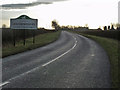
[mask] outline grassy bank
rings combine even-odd
[[[112,83],[112,87],[114,88],[118,88],[119,86],[120,80],[119,82],[119,77],[120,73],[118,76],[118,69],[119,67],[118,62],[118,58],[120,55],[120,53],[117,52],[119,51],[118,48],[119,43],[118,45],[118,40],[116,40],[108,38],[91,35],[85,34],[78,32],[74,32],[80,34],[87,37],[92,39],[96,41],[98,43],[104,48],[108,55],[110,60],[111,67],[111,71]]]
[[[48,44],[55,41],[56,40],[57,40],[60,34],[60,31],[56,31],[58,32],[54,32],[41,34],[35,37],[35,44],[31,43],[33,42],[33,38],[30,38],[26,39],[26,44],[24,47],[23,42],[22,40],[18,42],[17,41],[15,48],[12,44],[8,44],[4,46],[3,45],[2,52],[2,57],[4,57],[15,54],[29,50],[37,48]]]
[[[80,30],[75,32],[80,32],[84,34],[87,34],[97,36],[103,37],[110,38],[118,40],[119,39],[120,31],[120,30],[104,30],[106,31],[100,30],[81,30],[83,31]]]

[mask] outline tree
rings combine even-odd
[[[108,30],[110,30],[110,26],[108,26]]]
[[[2,28],[6,28],[6,24],[4,24],[3,23]]]
[[[107,26],[104,26],[104,30],[107,30]]]
[[[114,30],[114,25],[113,26],[112,24],[111,29]]]
[[[56,29],[55,30],[61,29],[60,28],[60,26],[59,26],[57,21],[55,20],[53,20],[52,23],[52,27]]]
[[[96,30],[102,30],[100,25],[99,28]]]

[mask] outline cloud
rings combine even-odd
[[[62,1],[66,1],[64,0],[37,0],[37,1],[30,3],[25,3],[11,4],[6,4],[0,5],[0,9],[27,9],[25,8],[30,7],[42,4],[52,4],[53,2]]]

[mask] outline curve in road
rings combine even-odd
[[[80,35],[71,33],[64,31],[62,31],[60,36],[58,40],[53,43],[50,44],[43,47],[11,56],[4,58],[3,59],[2,69],[3,71],[2,79],[3,77],[3,82],[0,86],[3,86],[3,88],[110,88],[111,86],[110,69],[110,65],[108,57],[106,53],[102,47],[92,40]]]

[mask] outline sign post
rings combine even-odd
[[[25,46],[25,41],[26,37],[25,34],[25,30],[38,30],[37,29],[38,20],[37,19],[33,19],[25,15],[21,15],[20,17],[14,19],[10,19],[10,28],[14,30],[24,30],[24,40],[23,38],[24,43],[23,43]],[[35,43],[35,31],[33,33],[33,43]],[[14,45],[15,47],[15,43],[14,41]],[[15,37],[14,40],[15,42]],[[15,34],[15,32],[13,33]],[[14,36],[15,36],[16,35],[14,35]]]
[[[15,46],[16,45],[15,38],[15,30],[13,30],[13,45]]]
[[[24,39],[23,45],[25,45],[26,38],[25,35],[25,28],[24,31],[24,37],[23,41]]]
[[[35,30],[33,30],[33,45],[35,42]]]

